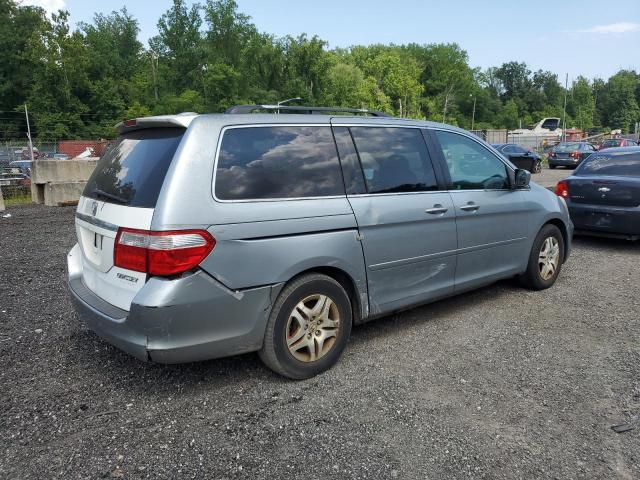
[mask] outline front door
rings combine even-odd
[[[519,272],[523,264],[523,247],[526,243],[527,221],[528,214],[522,192],[511,189],[507,165],[482,144],[469,136],[450,131],[434,130],[442,160],[449,175],[449,191],[456,210],[458,254],[455,278],[455,291],[464,290]]]
[[[340,127],[334,129],[343,166],[355,158],[358,165],[357,173],[361,178],[346,173],[347,193],[358,223],[367,269],[371,314],[376,315],[452,293],[455,268],[456,235],[455,214],[451,196],[440,188],[420,128],[354,126],[350,128]],[[363,189],[359,194],[353,183],[363,183]],[[351,137],[358,151],[353,150]]]

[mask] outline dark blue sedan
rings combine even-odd
[[[640,239],[640,147],[610,148],[593,154],[583,161],[571,176],[557,183],[556,193],[566,200],[576,233],[623,238],[634,240]]]

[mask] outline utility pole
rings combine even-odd
[[[476,104],[477,97],[476,96],[472,94],[474,99],[473,104],[472,116],[471,125],[471,131],[475,130],[474,129],[475,118]]]
[[[301,97],[295,97],[284,100],[278,101],[277,104],[278,107],[284,104],[288,103],[292,101],[297,101],[301,100]],[[278,115],[280,112],[279,108],[277,111]]]
[[[563,131],[562,135],[563,139],[563,142],[566,142],[566,107],[567,103],[568,83],[568,73],[566,74],[565,85],[565,94],[564,98],[563,117]]]
[[[158,59],[159,57],[157,53],[151,50],[150,52],[151,64],[152,75],[154,87],[154,90],[155,100],[158,101],[158,96],[157,77]]]
[[[27,133],[29,141],[29,145],[31,161],[33,162],[34,161],[34,157],[32,140],[31,135],[29,118],[28,113],[27,105],[25,102],[25,113],[28,132]]]
[[[448,92],[445,96],[444,108],[443,111],[443,118],[442,122],[443,124],[446,123],[446,115],[448,103]]]

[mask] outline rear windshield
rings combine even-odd
[[[600,154],[593,154],[581,165],[578,174],[599,175],[626,176],[640,176],[640,153],[632,154],[618,154],[614,155]]]
[[[135,207],[154,208],[162,185],[172,159],[185,131],[183,128],[157,128],[140,130],[125,134],[109,147],[99,161],[84,190],[83,196],[108,202]]]
[[[561,143],[555,147],[556,151],[564,152],[577,150],[579,149],[581,144],[579,143]]]

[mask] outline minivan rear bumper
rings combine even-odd
[[[273,300],[281,288],[281,284],[261,287],[240,291],[231,291],[204,272],[198,271],[176,279],[151,278],[136,296],[128,312],[107,303],[88,289],[78,274],[69,277],[69,287],[78,316],[92,330],[111,344],[141,360],[163,363],[181,363],[211,359],[259,350],[262,345],[266,325]]]

